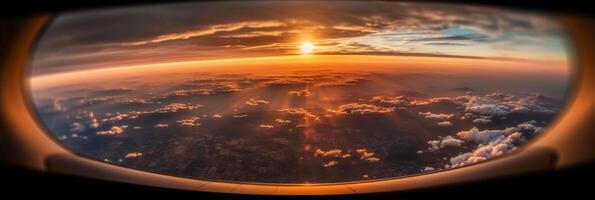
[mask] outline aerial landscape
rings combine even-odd
[[[541,134],[563,109],[572,71],[565,48],[566,42],[562,29],[546,15],[538,13],[528,14],[494,8],[419,3],[363,2],[247,2],[189,3],[61,14],[52,22],[38,44],[30,69],[30,90],[37,115],[54,138],[75,154],[119,166],[177,176],[201,179],[271,183],[322,183],[371,180],[404,176],[455,168],[480,162],[512,152]]]

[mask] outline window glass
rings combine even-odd
[[[189,3],[126,7],[63,13],[55,17],[42,35],[32,58],[29,81],[34,109],[50,135],[75,154],[116,165],[163,174],[201,179],[275,183],[317,183],[372,180],[455,168],[495,158],[513,151],[542,133],[561,110],[566,99],[571,71],[566,35],[554,18],[546,14],[492,7],[479,7],[451,4],[377,2],[262,2],[250,1]]]

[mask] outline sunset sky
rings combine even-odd
[[[505,10],[498,8],[471,7],[458,5],[393,3],[389,2],[293,2],[223,2],[191,3],[83,11],[63,14],[54,19],[39,43],[33,59],[33,74],[38,75],[75,70],[185,61],[296,55],[304,54],[323,55],[368,55],[442,57],[460,57],[521,60],[532,62],[551,63],[562,67],[567,63],[566,42],[560,26],[551,18],[538,13]]]

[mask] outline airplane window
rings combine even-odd
[[[61,13],[51,21],[37,43],[29,70],[29,82],[33,106],[41,123],[58,142],[77,155],[120,166],[163,174],[201,179],[271,183],[322,183],[369,180],[397,177],[455,168],[480,162],[511,153],[542,133],[561,111],[567,98],[572,74],[570,55],[567,51],[568,41],[561,26],[548,14],[492,7],[481,7],[450,4],[376,2],[299,2],[251,2],[185,3],[111,8]]]

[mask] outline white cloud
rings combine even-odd
[[[126,160],[127,159],[131,159],[140,157],[144,154],[140,152],[131,152],[125,155]]]
[[[468,141],[473,141],[478,144],[476,148],[469,152],[461,154],[450,159],[451,167],[456,167],[478,162],[497,156],[516,149],[516,144],[526,141],[522,134],[536,134],[544,129],[535,125],[536,121],[530,121],[519,124],[515,127],[511,127],[501,130],[480,130],[475,127],[467,131],[460,131],[457,135],[461,138]]]
[[[221,118],[224,116],[220,115],[222,114],[216,113],[212,115],[212,118]]]
[[[440,143],[440,147],[442,148],[447,147],[456,147],[461,146],[461,145],[464,141],[455,138],[451,136],[446,136],[445,139],[444,137]]]
[[[507,136],[500,136],[489,142],[485,144],[481,144],[475,149],[473,151],[456,156],[450,159],[451,167],[457,167],[469,164],[475,163],[486,160],[495,156],[498,156],[510,151],[516,149],[514,143],[523,140],[521,132],[515,132]]]
[[[453,123],[449,121],[441,121],[443,122],[438,122],[437,125],[440,126],[446,127],[453,126]]]
[[[236,118],[244,118],[249,116],[246,114],[242,114],[240,115],[234,115],[231,117]]]
[[[429,112],[418,112],[418,115],[424,116],[424,118],[436,120],[447,120],[453,117],[455,115],[453,114],[436,114]]]
[[[542,105],[538,102],[539,100],[534,95],[525,96],[520,98],[512,95],[497,93],[494,93],[483,96],[463,96],[458,98],[458,100],[467,101],[463,103],[465,111],[474,114],[493,117],[507,115],[511,113],[526,112],[553,113],[553,110]]]
[[[509,128],[502,130],[479,130],[478,128],[474,127],[472,129],[465,131],[461,131],[457,133],[457,136],[465,140],[469,141],[473,141],[479,144],[486,143],[487,143],[501,136],[505,136],[513,133],[517,131],[515,128]]]
[[[479,117],[481,118],[477,118],[473,120],[472,119],[472,123],[479,124],[487,124],[492,122],[493,121],[489,118],[485,117]]]
[[[428,149],[430,151],[434,151],[447,147],[457,147],[461,146],[464,142],[463,140],[458,139],[451,136],[447,136],[443,138],[438,140],[431,140],[427,142],[430,146]],[[418,154],[424,153],[423,152],[423,151],[420,153],[418,151]]]
[[[425,167],[421,170],[421,172],[425,172],[434,171],[435,169],[435,168],[427,166]]]

